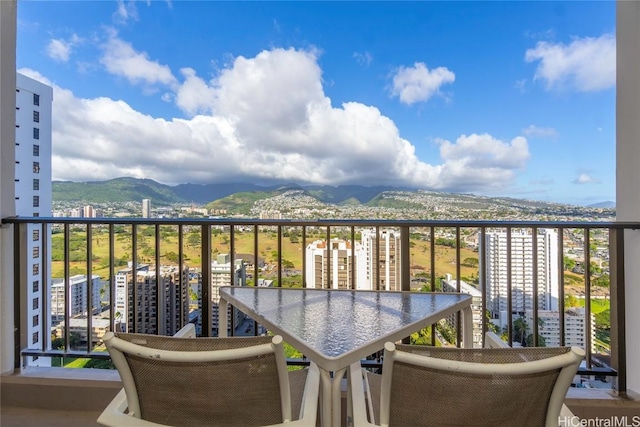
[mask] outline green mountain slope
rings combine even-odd
[[[120,202],[137,201],[147,198],[153,200],[154,204],[159,205],[183,202],[187,201],[174,192],[172,187],[158,183],[152,180],[146,179],[124,178],[116,178],[116,179],[105,181],[83,182],[53,182],[53,192],[52,196],[54,201],[83,201],[89,203]]]

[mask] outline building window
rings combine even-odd
[[[32,216],[35,217],[39,217],[39,213],[36,212],[35,214],[34,212]]]
[[[33,122],[39,123],[39,111],[33,111]]]
[[[39,315],[34,315],[32,319],[32,325],[33,327],[37,327],[39,324]]]
[[[33,207],[39,207],[39,196],[33,196]]]
[[[39,101],[40,97],[39,94],[33,94],[33,105],[39,106]]]
[[[39,332],[34,332],[32,335],[32,342],[33,344],[37,344],[39,341]]]
[[[39,282],[40,281],[37,280],[33,281],[32,286],[33,292],[35,293],[39,292]]]
[[[34,139],[38,140],[39,138],[39,128],[33,128],[33,139]]]
[[[39,173],[40,171],[40,169],[39,162],[33,162],[33,173]]]
[[[33,265],[33,274],[35,275],[39,274],[39,265],[40,264],[36,263],[34,264]]]
[[[33,301],[32,306],[33,310],[37,310],[39,307],[39,298],[34,298]]]
[[[39,190],[39,179],[33,179],[33,190]]]
[[[37,258],[39,258],[39,248],[38,246],[34,246],[32,251],[32,255],[34,259]]]
[[[36,230],[38,229],[34,230],[33,229],[32,236],[32,240],[35,241],[39,241],[39,238],[40,230]]]
[[[35,144],[33,146],[33,156],[39,156],[39,145]]]

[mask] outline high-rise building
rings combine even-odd
[[[183,269],[181,286],[180,270],[175,266],[161,266],[157,277],[155,266],[142,265],[137,268],[135,276],[135,285],[132,267],[118,271],[115,278],[115,296],[114,315],[117,325],[117,330],[132,332],[166,335],[174,335],[188,320],[188,305],[189,271],[187,267]]]
[[[361,242],[356,242],[353,248],[350,240],[332,239],[328,246],[325,240],[317,240],[307,246],[306,251],[306,269],[305,286],[309,288],[320,288],[373,290],[377,289],[395,291],[401,290],[400,257],[400,241],[399,232],[390,229],[380,230],[378,237],[375,230],[362,230],[361,235]],[[330,282],[326,277],[330,273]]]
[[[142,202],[142,218],[150,218],[151,216],[151,200],[149,199],[143,199]]]
[[[308,245],[306,249],[306,268],[305,287],[312,288],[351,289],[355,288],[360,284],[357,265],[358,261],[358,257],[361,252],[360,244],[356,242],[353,252],[351,242],[339,239],[332,239],[327,246],[327,241],[318,240]],[[354,274],[356,287],[354,286],[353,279]],[[330,280],[327,279],[329,274]]]
[[[18,73],[16,80],[15,190],[16,215],[28,217],[51,216],[52,204],[51,152],[53,91],[51,87]],[[51,242],[50,238],[45,239],[45,235],[50,236],[50,226],[27,225],[27,257],[22,267],[27,278],[27,317],[28,337],[27,344],[29,348],[42,348],[43,331],[50,331],[51,319],[41,317],[41,310],[50,294],[50,283],[48,279],[52,260],[41,257],[44,252],[41,242]],[[40,359],[36,356],[28,356],[26,363],[33,366],[46,366],[50,364],[50,358]],[[48,247],[46,253],[51,253]]]
[[[96,217],[96,213],[92,205],[87,205],[82,208],[83,217],[86,218],[94,218]]]
[[[211,263],[211,301],[212,331],[214,336],[218,334],[219,320],[219,305],[220,297],[219,288],[222,286],[247,286],[246,265],[242,259],[235,259],[232,267],[229,254],[219,254],[216,259]],[[229,306],[228,318],[229,320],[228,324],[230,329],[232,323],[238,325],[242,323],[246,316],[238,310]],[[198,301],[200,311],[202,308],[202,284],[199,282],[198,291]],[[201,319],[197,328],[202,328]],[[232,332],[228,331],[229,335]]]
[[[576,346],[586,350],[586,312],[584,308],[570,308],[565,311],[564,320],[565,341],[564,345],[569,346]],[[561,345],[560,341],[559,310],[540,310],[538,313],[538,335],[544,339],[544,346],[549,347],[558,347]],[[595,353],[596,334],[595,333],[595,315],[591,313],[590,325],[591,345],[591,352]],[[533,317],[533,312],[527,310],[525,318],[528,328],[528,333],[532,333]]]
[[[557,233],[550,229],[540,229],[536,235],[532,235],[530,231],[512,232],[510,242],[510,260],[509,255],[507,234],[503,232],[495,233],[487,233],[485,242],[480,243],[486,246],[480,249],[485,251],[487,268],[486,275],[481,271],[479,277],[486,277],[486,282],[485,290],[487,298],[487,307],[493,318],[502,318],[501,323],[506,324],[506,317],[508,309],[508,303],[507,299],[509,276],[511,280],[511,294],[512,298],[511,315],[524,315],[525,311],[534,309],[534,292],[538,295],[537,309],[542,310],[558,310],[558,250]],[[537,278],[534,278],[534,240],[537,254]],[[508,269],[510,261],[510,277]]]
[[[400,244],[400,237],[399,232],[391,229],[384,229],[379,231],[379,236],[376,236],[376,230],[362,230],[362,245],[364,266],[363,270],[359,270],[360,281],[364,282],[357,289],[377,289],[391,291],[398,291],[402,290],[400,269],[401,265]]]
[[[69,307],[69,312],[70,318],[85,317],[99,312],[100,308],[101,292],[100,294],[101,285],[100,276],[94,274],[91,279],[91,312],[87,313],[88,286],[87,275],[76,275],[69,278],[69,286],[67,287],[64,279],[54,279],[51,288],[51,316],[52,326],[56,326],[60,322],[64,321],[65,315],[65,302]]]

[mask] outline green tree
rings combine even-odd
[[[177,263],[179,262],[179,255],[173,251],[172,251],[165,253],[165,255],[166,259],[170,262]]]
[[[284,259],[282,259],[282,263],[281,265],[283,269],[294,269],[295,267],[295,265],[291,261]]]
[[[517,340],[521,345],[526,346],[526,337],[528,325],[525,319],[521,316],[513,321],[513,334],[514,340]]]
[[[594,286],[609,288],[610,286],[610,277],[608,274],[604,274],[600,276],[593,279],[592,278],[591,284]]]
[[[491,323],[491,318],[489,310],[485,310],[485,316],[487,328],[488,333],[489,332],[493,332],[497,334],[498,334],[499,330],[499,327],[492,322]]]
[[[544,337],[538,334],[537,342],[537,346],[540,347],[545,347],[546,345],[546,341]],[[529,334],[527,337],[526,342],[526,346],[531,347],[533,346],[533,334]]]
[[[115,369],[115,366],[114,366],[112,361],[108,359],[90,359],[84,366],[84,368],[103,369]]]
[[[564,269],[567,270],[573,270],[574,267],[575,269],[576,263],[573,259],[569,258],[566,256],[565,255],[563,259],[564,261]]]
[[[187,245],[192,246],[190,247],[196,248],[200,246],[201,242],[201,237],[199,233],[190,233],[187,239]]]
[[[470,257],[463,259],[462,265],[474,268],[477,268],[479,264],[479,262],[478,258]]]

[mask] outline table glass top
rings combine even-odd
[[[469,296],[464,294],[442,293],[366,291],[310,289],[238,287],[223,287],[220,294],[229,296],[228,301],[258,321],[284,335],[290,335],[298,344],[302,344],[328,358],[335,358],[400,331],[406,331],[414,326],[412,333],[425,326],[415,325],[428,319],[433,323],[444,316],[437,314],[454,307],[460,310],[461,305],[468,305]]]

